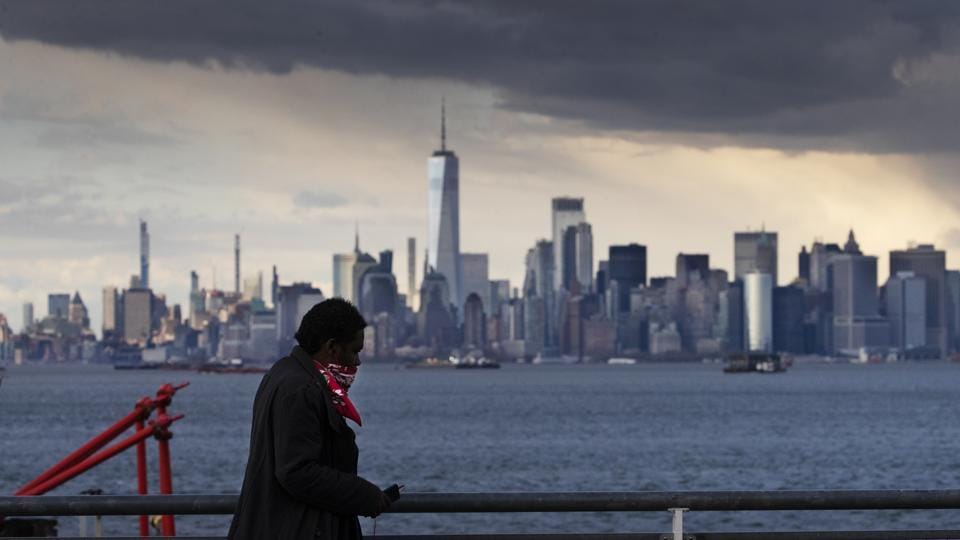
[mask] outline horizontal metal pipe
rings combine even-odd
[[[684,534],[685,538],[696,540],[757,540],[774,538],[778,540],[914,540],[956,538],[960,537],[960,531],[950,530],[931,531],[927,530],[904,530],[902,531],[805,531],[783,532],[733,532],[707,533],[689,532]],[[415,535],[377,535],[378,540],[672,540],[672,534],[664,533],[564,533],[548,534],[513,534]],[[223,537],[177,537],[186,540],[227,540]],[[112,540],[140,540],[140,537],[108,537]],[[73,537],[60,540],[94,540],[88,537]],[[153,537],[159,540],[175,540],[169,537]],[[26,538],[11,538],[6,540],[34,540]]]
[[[607,512],[664,511],[673,508],[687,508],[693,511],[733,511],[930,509],[960,509],[960,490],[857,490],[853,491],[706,491],[660,492],[480,493],[407,493],[386,512],[395,513]],[[205,514],[232,514],[237,501],[237,495],[149,495],[145,496],[76,496],[0,497],[0,516],[74,515]]]

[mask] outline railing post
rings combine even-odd
[[[670,508],[669,511],[671,512],[673,517],[672,522],[672,540],[684,540],[683,531],[683,513],[690,509],[686,508]]]

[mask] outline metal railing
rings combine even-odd
[[[377,536],[384,539],[429,538],[435,540],[535,540],[592,539],[747,540],[775,537],[788,540],[925,539],[960,539],[960,530],[866,531],[727,532],[709,533],[683,531],[683,515],[696,511],[806,511],[829,510],[911,510],[960,509],[960,490],[855,490],[851,491],[709,491],[653,492],[487,493],[407,493],[389,509],[387,513],[505,513],[528,512],[672,512],[673,524],[671,533],[591,534],[519,534]],[[78,496],[0,497],[0,516],[60,516],[169,514],[182,515],[224,515],[233,513],[237,500],[237,495],[155,495],[151,496]]]

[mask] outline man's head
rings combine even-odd
[[[360,364],[359,353],[363,347],[363,330],[367,325],[363,317],[353,304],[340,298],[331,298],[314,305],[304,316],[295,337],[298,343],[313,359],[325,364],[338,364],[346,366],[355,366]]]

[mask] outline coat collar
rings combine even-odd
[[[290,356],[295,359],[300,367],[306,371],[315,381],[320,383],[322,387],[326,388],[325,382],[321,377],[318,371],[314,365],[313,361],[308,353],[298,345],[293,347]]]

